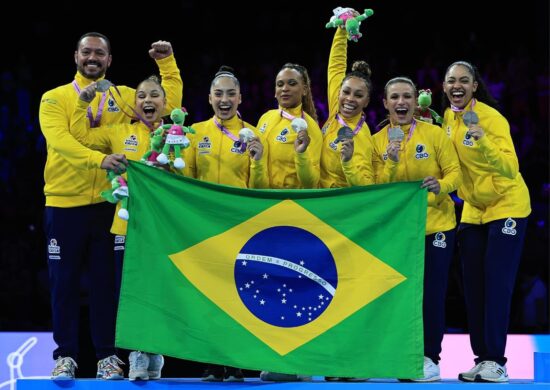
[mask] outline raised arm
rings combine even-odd
[[[149,50],[149,54],[156,62],[159,68],[162,86],[166,92],[167,102],[164,114],[169,115],[174,108],[181,108],[182,106],[183,83],[179,69],[174,56],[172,46],[170,42],[161,40],[151,44],[151,49]]]
[[[329,56],[328,69],[328,95],[329,115],[334,116],[338,111],[338,98],[341,85],[346,73],[347,63],[347,52],[348,42],[345,29],[341,28],[336,28],[331,49]]]

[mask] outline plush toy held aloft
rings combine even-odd
[[[417,119],[421,120],[425,122],[431,123],[435,120],[436,123],[441,124],[442,122],[442,117],[437,114],[438,113],[429,107],[432,103],[432,93],[430,89],[423,90],[419,90],[417,102],[418,103],[417,112]]]
[[[359,30],[362,21],[373,15],[373,9],[365,9],[363,14],[358,14],[355,10],[351,8],[338,7],[333,10],[333,15],[330,20],[326,25],[326,28],[333,28],[342,26],[346,29],[348,41],[349,40],[356,42],[362,35]]]
[[[100,194],[101,197],[105,199],[109,202],[115,204],[121,201],[121,206],[117,214],[121,219],[125,220],[129,220],[129,214],[127,208],[128,204],[129,192],[127,184],[124,178],[120,175],[108,169],[107,174],[107,178],[111,184],[111,189],[103,191]]]
[[[177,108],[172,111],[170,117],[174,123],[171,124],[162,125],[154,131],[152,137],[159,136],[163,137],[165,136],[164,145],[161,152],[156,159],[160,164],[167,164],[169,160],[168,156],[171,149],[174,153],[174,157],[173,166],[178,169],[181,169],[185,167],[185,163],[181,155],[181,150],[190,147],[190,142],[186,135],[188,133],[195,134],[195,130],[190,127],[183,126],[185,119],[185,117],[189,114],[181,109]]]

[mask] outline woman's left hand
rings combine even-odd
[[[352,139],[345,139],[341,141],[341,161],[346,162],[350,161],[353,156],[354,150],[354,140]]]
[[[306,130],[299,131],[297,137],[294,143],[295,151],[298,153],[302,153],[306,151],[309,144],[311,140]]]
[[[482,137],[484,136],[484,132],[482,128],[479,125],[475,124],[471,124],[467,133],[477,141],[478,140]]]
[[[439,181],[434,177],[432,176],[427,176],[423,181],[421,188],[427,188],[428,192],[432,192],[436,195],[439,195],[441,189]]]
[[[247,149],[251,158],[256,161],[260,160],[263,154],[263,145],[259,139],[258,138],[254,138],[249,141],[247,145]]]

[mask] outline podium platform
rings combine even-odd
[[[79,390],[135,390],[144,389],[167,390],[181,389],[190,390],[258,390],[260,386],[265,390],[356,390],[362,389],[369,390],[464,390],[463,386],[467,386],[469,390],[487,390],[487,386],[495,385],[486,383],[467,383],[456,380],[443,380],[439,382],[425,383],[405,383],[390,379],[371,379],[365,382],[325,382],[321,377],[315,379],[310,382],[264,382],[254,378],[246,378],[245,382],[237,383],[222,383],[202,382],[197,378],[169,378],[156,381],[130,381],[126,379],[122,381],[107,381],[92,379],[79,379],[71,381],[52,381],[48,379],[18,379],[16,383],[16,390],[60,390],[64,389]],[[505,386],[505,390],[550,390],[550,383],[542,383],[518,379],[499,385]]]

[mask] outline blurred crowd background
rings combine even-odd
[[[509,121],[522,173],[529,188],[533,207],[515,292],[510,327],[510,333],[549,333],[549,233],[548,229],[549,183],[549,12],[547,0],[534,0],[510,8],[498,2],[443,2],[430,4],[372,1],[324,2],[267,2],[257,6],[193,0],[153,4],[148,8],[125,2],[75,4],[67,1],[42,3],[36,6],[18,4],[19,11],[8,17],[16,16],[21,28],[12,29],[2,24],[3,52],[0,67],[0,279],[0,331],[49,331],[51,327],[46,257],[42,226],[43,207],[43,170],[46,154],[45,142],[38,123],[38,108],[42,92],[71,81],[76,71],[73,56],[78,38],[87,31],[99,31],[111,39],[113,61],[106,77],[114,83],[134,87],[143,79],[156,72],[156,66],[147,53],[151,43],[159,39],[171,41],[184,81],[183,104],[190,113],[186,125],[205,120],[213,115],[208,100],[210,82],[221,64],[232,66],[241,83],[243,102],[239,110],[246,121],[255,124],[263,112],[276,107],[273,82],[279,69],[286,61],[305,65],[311,75],[313,92],[321,124],[327,117],[326,78],[327,61],[334,30],[324,28],[336,6],[349,6],[361,11],[371,7],[376,13],[361,25],[363,36],[357,43],[349,43],[348,63],[361,59],[371,64],[374,89],[366,114],[372,133],[385,115],[382,99],[384,85],[390,78],[401,75],[411,77],[420,89],[431,88],[434,99],[433,108],[441,114],[441,85],[447,65],[457,60],[466,60],[477,66],[499,104],[500,111]],[[459,263],[455,260],[452,267],[447,302],[447,333],[467,333]],[[87,292],[85,287],[80,293],[85,309]],[[462,206],[458,200],[457,214]]]

